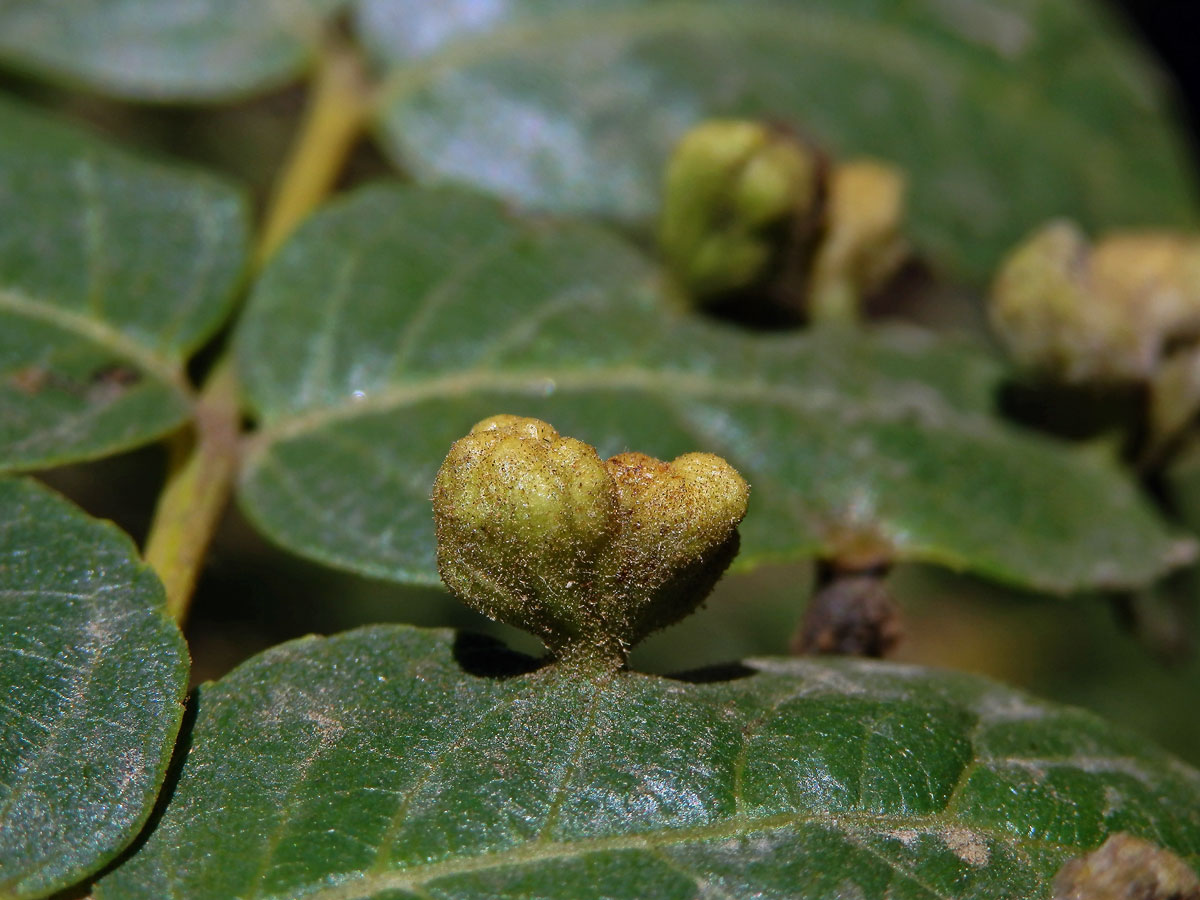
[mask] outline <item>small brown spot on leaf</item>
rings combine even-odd
[[[51,380],[49,370],[43,366],[35,364],[23,367],[11,373],[8,379],[10,384],[18,391],[29,396],[36,396],[49,385]]]
[[[112,401],[141,380],[141,374],[136,370],[126,366],[115,364],[102,367],[94,371],[89,378],[87,392],[90,400],[103,401]]]
[[[966,829],[948,829],[941,834],[943,842],[958,858],[970,865],[977,867],[986,865],[990,858],[990,851],[985,841],[978,835]]]

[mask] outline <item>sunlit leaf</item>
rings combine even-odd
[[[1053,592],[1142,583],[1193,555],[1190,542],[1174,540],[1117,464],[1002,424],[991,415],[992,392],[1002,371],[980,349],[901,329],[865,334],[758,335],[672,310],[655,266],[602,228],[560,223],[522,224],[491,201],[461,192],[381,187],[358,193],[312,219],[269,266],[250,301],[237,346],[244,384],[264,427],[246,459],[241,495],[246,510],[270,536],[293,550],[329,563],[389,579],[436,582],[430,489],[448,446],[480,418],[500,412],[539,416],[609,455],[634,448],[666,459],[695,449],[720,453],[752,483],[750,511],[742,526],[742,563],[815,555],[926,560]]]
[[[878,663],[762,659],[680,680],[622,672],[598,679],[528,667],[530,662],[449,632],[382,626],[275,647],[199,693],[197,722],[178,788],[155,832],[134,858],[99,884],[98,900],[302,897],[314,900],[657,898],[731,897],[1028,900],[1046,897],[1057,866],[1120,830],[1147,838],[1196,864],[1200,859],[1200,773],[1083,711],[1046,704],[978,677]]]
[[[1050,216],[1071,215],[1091,226],[1196,223],[1196,193],[1181,142],[1168,114],[1163,79],[1108,19],[1109,11],[1091,0],[925,0],[903,3],[848,0],[602,0],[598,2],[362,0],[358,17],[360,37],[390,69],[381,112],[381,131],[392,154],[419,176],[469,182],[538,209],[593,213],[641,223],[656,213],[662,165],[673,142],[699,119],[716,116],[758,116],[790,123],[842,156],[871,155],[898,162],[911,176],[911,232],[936,265],[976,279],[986,278],[1004,250],[1035,224]]]
[[[119,97],[160,100],[208,100],[244,94],[269,87],[293,77],[310,62],[328,16],[347,0],[168,0],[37,0],[8,0],[0,5],[0,61],[56,81],[77,84]]]
[[[187,653],[181,633],[165,612],[162,586],[139,561],[132,543],[109,524],[96,522],[35,482],[0,478],[0,898],[45,897],[99,870],[129,844],[148,817],[163,780],[180,723],[188,669]]]
[[[92,136],[0,100],[0,469],[31,468],[98,456],[141,444],[182,422],[191,411],[184,368],[187,357],[226,317],[244,264],[248,221],[241,196],[213,177],[137,159]]]

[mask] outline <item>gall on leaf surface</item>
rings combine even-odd
[[[648,228],[658,213],[663,168],[674,144],[697,122],[719,116],[788,122],[841,158],[871,156],[900,166],[911,181],[909,227],[916,249],[943,271],[983,284],[1004,253],[1034,224],[1055,215],[1071,215],[1090,229],[1147,225],[1195,226],[1197,190],[1163,78],[1107,9],[1091,0],[920,0],[895,4],[866,0],[595,0],[591,2],[363,0],[354,7],[359,37],[387,73],[378,111],[379,131],[390,154],[420,179],[469,183],[533,210],[595,215]]]
[[[913,330],[891,328],[859,333],[753,334],[677,311],[658,267],[612,233],[595,225],[517,220],[495,201],[458,190],[376,186],[339,199],[309,220],[269,264],[251,297],[235,341],[240,374],[261,429],[246,457],[239,490],[242,507],[268,536],[295,552],[351,571],[404,582],[437,583],[430,497],[436,473],[450,445],[477,421],[499,412],[536,417],[612,456],[634,449],[665,460],[698,450],[723,456],[753,489],[735,568],[772,560],[880,554],[967,570],[1024,587],[1059,593],[1144,584],[1193,556],[1193,544],[1172,534],[1117,463],[1005,424],[993,414],[993,396],[1004,370],[979,347]]]

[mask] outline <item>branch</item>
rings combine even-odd
[[[256,262],[261,266],[333,188],[349,154],[362,131],[370,105],[370,93],[362,61],[354,48],[336,39],[329,41],[316,73],[309,106],[299,133],[275,187],[260,238]]]
[[[155,569],[166,589],[168,611],[179,622],[184,621],[200,568],[230,494],[239,459],[239,409],[237,384],[230,358],[226,357],[219,362],[203,388],[194,408],[192,433],[183,432],[176,436],[167,482],[160,496],[145,550],[145,561]]]
[[[240,456],[240,421],[239,390],[232,360],[226,353],[215,365],[197,399],[190,429],[176,435],[167,480],[157,506],[145,549],[145,561],[156,570],[166,589],[168,610],[178,623],[185,621],[199,572],[233,488]],[[308,110],[275,188],[258,241],[254,264],[258,271],[293,230],[332,190],[349,154],[362,132],[370,102],[363,66],[353,47],[333,40],[326,47],[314,77]]]

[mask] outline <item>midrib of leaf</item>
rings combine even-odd
[[[386,114],[388,108],[451,70],[479,65],[511,54],[525,58],[547,49],[562,53],[570,42],[603,39],[640,39],[659,33],[690,33],[720,35],[724,40],[735,30],[747,37],[779,37],[782,33],[799,42],[901,77],[944,89],[945,84],[960,84],[963,64],[933,42],[916,37],[911,29],[795,8],[742,7],[731,17],[728,7],[659,2],[651,8],[602,12],[588,10],[551,16],[538,23],[497,28],[480,37],[466,36],[412,63],[388,61],[394,68],[378,90],[376,112]],[[1035,130],[1047,137],[1038,149],[1067,158],[1077,166],[1088,162],[1077,157],[1077,146],[1114,148],[1115,138],[1046,100],[1044,94],[1002,76],[981,77],[971,84],[985,88],[981,100],[993,114],[1012,120],[1016,130]],[[1049,139],[1047,132],[1059,134],[1060,139]],[[1043,122],[1035,129],[1033,119]]]
[[[788,812],[755,816],[745,811],[740,780],[734,782],[735,812],[721,821],[698,826],[560,841],[547,837],[578,763],[578,754],[574,752],[542,826],[535,837],[506,849],[385,869],[394,839],[399,835],[410,802],[452,752],[481,727],[487,718],[474,721],[454,738],[412,788],[401,803],[379,847],[376,865],[358,874],[347,875],[341,883],[327,884],[302,894],[272,895],[250,894],[260,900],[286,900],[300,896],[308,900],[367,900],[381,892],[399,890],[425,896],[424,887],[441,879],[516,866],[579,858],[593,853],[640,850],[656,855],[661,849],[675,845],[725,840],[806,825],[818,825],[835,831],[899,875],[941,900],[953,900],[923,881],[905,866],[854,837],[908,831],[928,836],[944,835],[952,831],[966,831],[1007,846],[1036,847],[1066,857],[1079,852],[1076,846],[955,819],[956,801],[981,765],[1009,764],[1091,766],[1141,772],[1140,760],[1118,756],[1046,758],[976,756],[964,765],[938,813],[918,816],[850,811]],[[807,687],[781,695],[743,731],[736,767],[740,765],[758,727],[786,703],[812,689]],[[596,690],[575,738],[581,742],[592,725],[595,709],[617,682],[612,676],[600,675],[591,678]],[[535,676],[525,691],[514,692],[502,706],[507,707],[544,684]],[[990,720],[980,715],[970,732],[971,744]]]
[[[596,682],[596,691],[588,706],[582,722],[574,738],[575,746],[558,784],[554,789],[552,798],[540,829],[534,840],[539,843],[553,843],[549,833],[558,823],[564,802],[567,798],[569,789],[573,782],[590,737],[595,731],[600,702],[604,697],[608,681],[608,677]]]
[[[679,844],[725,840],[803,825],[815,824],[845,832],[884,834],[890,831],[910,831],[933,836],[951,830],[964,830],[1003,843],[1043,848],[1066,856],[1078,851],[1073,846],[1043,839],[1020,837],[992,827],[956,822],[943,814],[919,817],[892,816],[853,812],[815,812],[801,814],[787,813],[758,817],[735,815],[719,823],[664,831],[553,842],[530,841],[505,850],[415,865],[387,872],[372,872],[302,894],[288,893],[289,899],[299,896],[309,900],[368,900],[377,893],[392,890],[414,890],[440,879],[514,866],[582,857],[594,853],[628,850],[653,850]],[[908,878],[908,873],[893,860],[879,857],[891,868]],[[283,895],[271,895],[260,900],[283,900]]]
[[[53,325],[63,331],[90,341],[133,363],[140,369],[154,376],[164,383],[186,395],[191,394],[183,372],[177,361],[157,354],[100,319],[37,301],[11,289],[0,288],[0,312],[7,312],[29,319]]]
[[[485,714],[467,723],[454,739],[445,746],[428,765],[425,771],[405,793],[391,817],[388,827],[380,841],[375,861],[368,873],[368,877],[391,875],[387,869],[391,862],[390,854],[395,841],[401,832],[408,812],[421,790],[433,780],[455,751],[463,747],[470,738],[490,724],[492,718],[511,709],[516,705],[544,688],[543,680],[532,677],[523,690],[515,692]],[[597,690],[597,700],[603,696],[603,690]]]
[[[545,396],[548,390],[572,392],[642,390],[669,403],[676,397],[750,402],[787,407],[809,413],[830,413],[842,408],[860,418],[887,421],[920,415],[926,426],[945,425],[952,421],[964,427],[986,425],[986,419],[949,408],[933,391],[918,383],[902,386],[913,390],[910,403],[903,402],[901,390],[874,397],[848,396],[819,386],[795,386],[750,379],[740,380],[688,372],[673,372],[627,365],[576,370],[551,368],[518,373],[484,369],[471,369],[455,374],[396,384],[370,393],[366,398],[318,408],[271,422],[251,441],[250,460],[277,442],[298,438],[337,422],[406,407],[429,400],[494,393],[527,393],[533,396]]]

